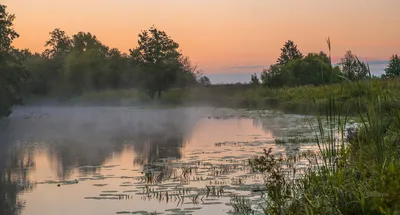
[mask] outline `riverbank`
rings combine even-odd
[[[340,84],[321,86],[304,86],[292,88],[287,88],[271,89],[261,86],[255,86],[246,84],[214,85],[206,87],[197,87],[184,90],[180,89],[172,89],[164,93],[161,98],[152,100],[140,95],[137,90],[133,89],[100,91],[98,92],[86,92],[79,96],[75,97],[60,99],[55,97],[37,98],[30,98],[25,100],[27,104],[64,104],[87,105],[149,106],[186,106],[203,105],[219,107],[255,109],[275,109],[283,111],[287,113],[302,114],[314,114],[324,110],[327,99],[333,96],[341,109],[340,112],[356,115],[361,111],[365,112],[368,102],[375,100],[379,97],[383,106],[387,109],[396,108],[400,107],[400,79],[375,79],[356,82],[344,82]]]
[[[394,78],[389,80],[372,80],[355,83],[346,83],[321,87],[314,87],[308,86],[295,88],[269,89],[248,85],[214,86],[202,88],[193,88],[186,91],[175,89],[164,94],[162,98],[151,102],[156,105],[169,104],[179,106],[201,103],[218,106],[257,108],[268,108],[271,103],[264,101],[276,101],[277,107],[284,107],[289,104],[298,104],[301,110],[313,110],[319,119],[317,123],[311,128],[311,133],[315,132],[316,150],[306,154],[300,153],[293,157],[280,157],[276,149],[248,161],[254,173],[263,175],[268,182],[260,185],[267,187],[256,190],[265,191],[268,198],[263,201],[257,201],[257,205],[263,205],[266,214],[397,214],[400,209],[400,183],[395,179],[400,177],[400,112],[396,105],[399,98],[399,80]],[[133,90],[127,90],[123,92],[114,91],[83,94],[65,102],[87,103],[111,101],[111,99],[136,102],[145,105],[148,100],[140,99],[139,95]],[[249,205],[243,206],[243,202],[249,202],[249,196],[232,196],[231,202],[236,211],[246,213],[250,212]],[[341,113],[348,108],[360,120],[359,127],[352,130],[347,130],[348,117]],[[268,149],[268,144],[283,145],[285,149],[295,146],[302,146],[298,142],[287,146],[271,139],[265,142],[264,148]],[[252,150],[253,155],[259,155],[260,148],[250,145]],[[247,107],[243,101],[252,101],[257,105]],[[173,117],[167,121],[173,120],[182,121],[180,117]],[[291,175],[295,175],[302,180],[292,180]],[[289,124],[283,124],[284,128],[294,128]],[[295,112],[299,110],[288,108],[289,112]],[[357,107],[359,103],[362,107],[360,112]],[[230,144],[222,141],[219,145]],[[103,115],[95,119],[104,119]],[[149,114],[146,118],[155,115]],[[304,158],[302,163],[299,158]],[[304,164],[304,159],[309,161]],[[272,126],[266,123],[267,127]],[[212,151],[216,149],[212,146]],[[306,122],[302,123],[307,126]]]

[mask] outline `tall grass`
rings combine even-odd
[[[348,115],[347,111],[351,108],[351,104],[343,105],[333,91],[330,95],[324,94],[327,98],[323,103],[314,98],[314,104],[319,111],[316,118],[316,122],[309,122],[314,131],[319,153],[302,155],[308,160],[309,167],[303,174],[296,177],[289,177],[282,168],[284,167],[292,172],[296,172],[294,165],[287,165],[288,161],[297,161],[287,157],[283,159],[276,159],[271,151],[266,151],[264,155],[253,159],[249,162],[255,171],[265,172],[267,190],[264,213],[271,214],[400,214],[400,109],[386,105],[396,103],[396,98],[391,97],[383,90],[375,91],[376,81],[371,80],[358,84],[359,92],[364,92],[363,99],[356,100],[359,125],[357,129],[353,130],[347,128]]]

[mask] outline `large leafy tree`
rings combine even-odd
[[[329,59],[325,53],[321,52],[317,54],[315,53],[310,53],[302,59],[298,59],[290,61],[286,66],[286,67],[293,75],[296,80],[296,85],[318,85],[329,84],[334,83],[338,81],[338,76],[340,75],[339,70],[337,67],[332,68]]]
[[[108,72],[105,78],[108,82],[109,87],[114,89],[118,88],[122,88],[131,87],[135,85],[135,76],[138,69],[137,64],[130,64],[130,60],[128,55],[120,52],[117,48],[112,48],[107,51],[106,58],[108,62]]]
[[[55,57],[66,54],[71,50],[72,46],[72,41],[70,37],[66,34],[66,32],[58,28],[55,29],[49,33],[50,37],[50,39],[45,43],[45,47],[47,47],[44,53],[46,56],[51,57]]]
[[[363,62],[354,54],[353,54],[351,50],[348,50],[345,55],[341,60],[339,64],[340,67],[344,77],[349,80],[352,81],[356,81],[361,80],[367,78],[369,73],[368,66]]]
[[[272,64],[268,69],[264,69],[261,75],[262,84],[268,87],[274,88],[286,86],[291,86],[295,85],[296,81],[293,75],[290,70],[288,70],[285,66],[281,66],[277,64]]]
[[[109,71],[107,56],[109,48],[101,43],[96,36],[89,33],[79,32],[72,36],[72,51],[68,55],[65,61],[66,68],[66,74],[70,84],[74,86],[74,90],[79,93],[86,89],[91,90],[98,90],[110,87],[107,78]]]
[[[14,14],[9,14],[6,10],[6,6],[0,4],[0,99],[0,117],[4,116],[8,116],[11,112],[13,106],[19,104],[22,102],[20,97],[22,84],[26,76],[25,70],[23,68],[20,61],[14,55],[15,51],[12,46],[12,42],[14,39],[19,37],[18,33],[14,30],[13,26],[13,22],[15,18]]]
[[[145,91],[152,99],[156,96],[161,97],[162,92],[170,88],[175,83],[178,73],[182,65],[180,61],[181,54],[178,50],[179,44],[174,41],[163,31],[159,30],[153,26],[148,30],[144,30],[139,34],[138,45],[135,49],[130,49],[130,54],[134,61],[138,63],[142,69],[139,76],[141,83],[142,90]]]
[[[385,76],[390,77],[396,77],[400,76],[400,59],[398,55],[393,55],[390,60],[387,66],[388,67],[384,69],[385,73]]]
[[[295,59],[289,60],[286,64],[282,65],[272,65],[268,70],[264,70],[261,77],[263,84],[273,88],[276,87],[288,86],[289,87],[305,85],[320,85],[333,83],[337,82],[340,74],[340,71],[338,67],[331,67],[330,61],[326,54],[322,52],[318,53],[309,53],[306,57],[299,59]]]
[[[96,35],[93,35],[89,32],[78,32],[78,33],[72,36],[72,46],[74,51],[83,52],[87,51],[88,50],[97,50],[99,55],[100,54],[104,56],[106,55],[109,49],[108,47],[104,45],[97,39]]]
[[[288,40],[281,49],[281,54],[279,58],[277,59],[277,63],[280,65],[284,65],[290,61],[290,60],[299,59],[303,58],[303,54],[298,50],[297,46],[293,41],[289,40]]]

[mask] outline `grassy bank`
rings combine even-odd
[[[236,96],[242,105],[249,108],[275,108],[290,112],[303,113],[315,113],[324,109],[318,109],[315,103],[320,107],[324,107],[325,102],[330,96],[334,96],[337,104],[341,107],[343,111],[347,110],[351,113],[357,113],[361,104],[362,111],[365,111],[367,106],[366,100],[370,100],[379,96],[383,99],[391,98],[389,103],[389,100],[384,101],[383,105],[389,107],[397,107],[400,96],[400,79],[373,79],[359,82],[345,82],[341,84],[337,84],[317,87],[313,86],[305,86],[290,88],[269,89],[264,87],[256,87],[248,91],[236,94]]]
[[[365,115],[358,115],[362,122],[360,127],[356,129],[346,129],[347,116],[340,113],[341,105],[332,98],[326,102],[327,110],[319,115],[317,125],[311,125],[314,130],[319,149],[317,153],[306,153],[293,156],[279,156],[270,151],[266,150],[263,156],[248,160],[254,172],[263,172],[265,179],[265,203],[260,206],[265,214],[366,214],[370,215],[381,214],[400,214],[400,164],[400,113],[399,109],[384,108],[379,99],[365,100],[366,110]],[[306,169],[302,169],[298,165],[301,158],[306,160]],[[242,214],[254,214],[254,210],[246,210]],[[323,118],[327,120],[325,125]],[[239,204],[236,208],[241,208]]]
[[[163,93],[162,97],[158,99],[152,100],[142,95],[135,89],[115,90],[105,90],[97,92],[86,92],[79,96],[66,99],[59,99],[55,97],[35,98],[26,99],[26,103],[30,104],[35,103],[40,103],[46,101],[57,101],[58,103],[73,104],[108,105],[143,105],[147,106],[152,105],[159,106],[206,105],[210,105],[220,107],[258,109],[278,109],[289,113],[312,114],[325,110],[325,105],[327,98],[334,96],[337,104],[341,109],[341,113],[356,114],[360,111],[365,112],[368,104],[365,102],[374,98],[380,97],[383,107],[388,109],[400,107],[400,79],[375,79],[356,82],[344,82],[340,84],[321,86],[305,86],[290,88],[286,88],[272,89],[261,86],[255,86],[243,84],[221,85],[214,85],[206,87],[196,87],[184,90],[180,89],[172,89]]]

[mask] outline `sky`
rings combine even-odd
[[[47,0],[2,0],[2,4],[6,5],[9,12],[16,15],[15,28],[20,36],[13,44],[18,48],[27,48],[39,52],[44,50],[44,43],[49,37],[49,32],[56,28],[61,28],[70,36],[80,31],[93,33],[105,44],[125,52],[137,45],[137,36],[141,30],[149,29],[152,25],[164,31],[174,40],[180,44],[180,48],[205,74],[210,76],[213,82],[223,82],[228,77],[234,82],[245,76],[249,78],[251,73],[258,73],[275,62],[280,53],[280,49],[287,40],[293,40],[302,53],[328,51],[326,40],[327,36],[331,38],[333,60],[338,61],[348,49],[360,57],[374,64],[378,73],[384,68],[391,55],[400,53],[400,30],[397,26],[400,21],[398,13],[400,6],[400,0],[285,0],[167,0],[67,0],[63,1]],[[213,77],[217,77],[221,81],[213,81]]]

